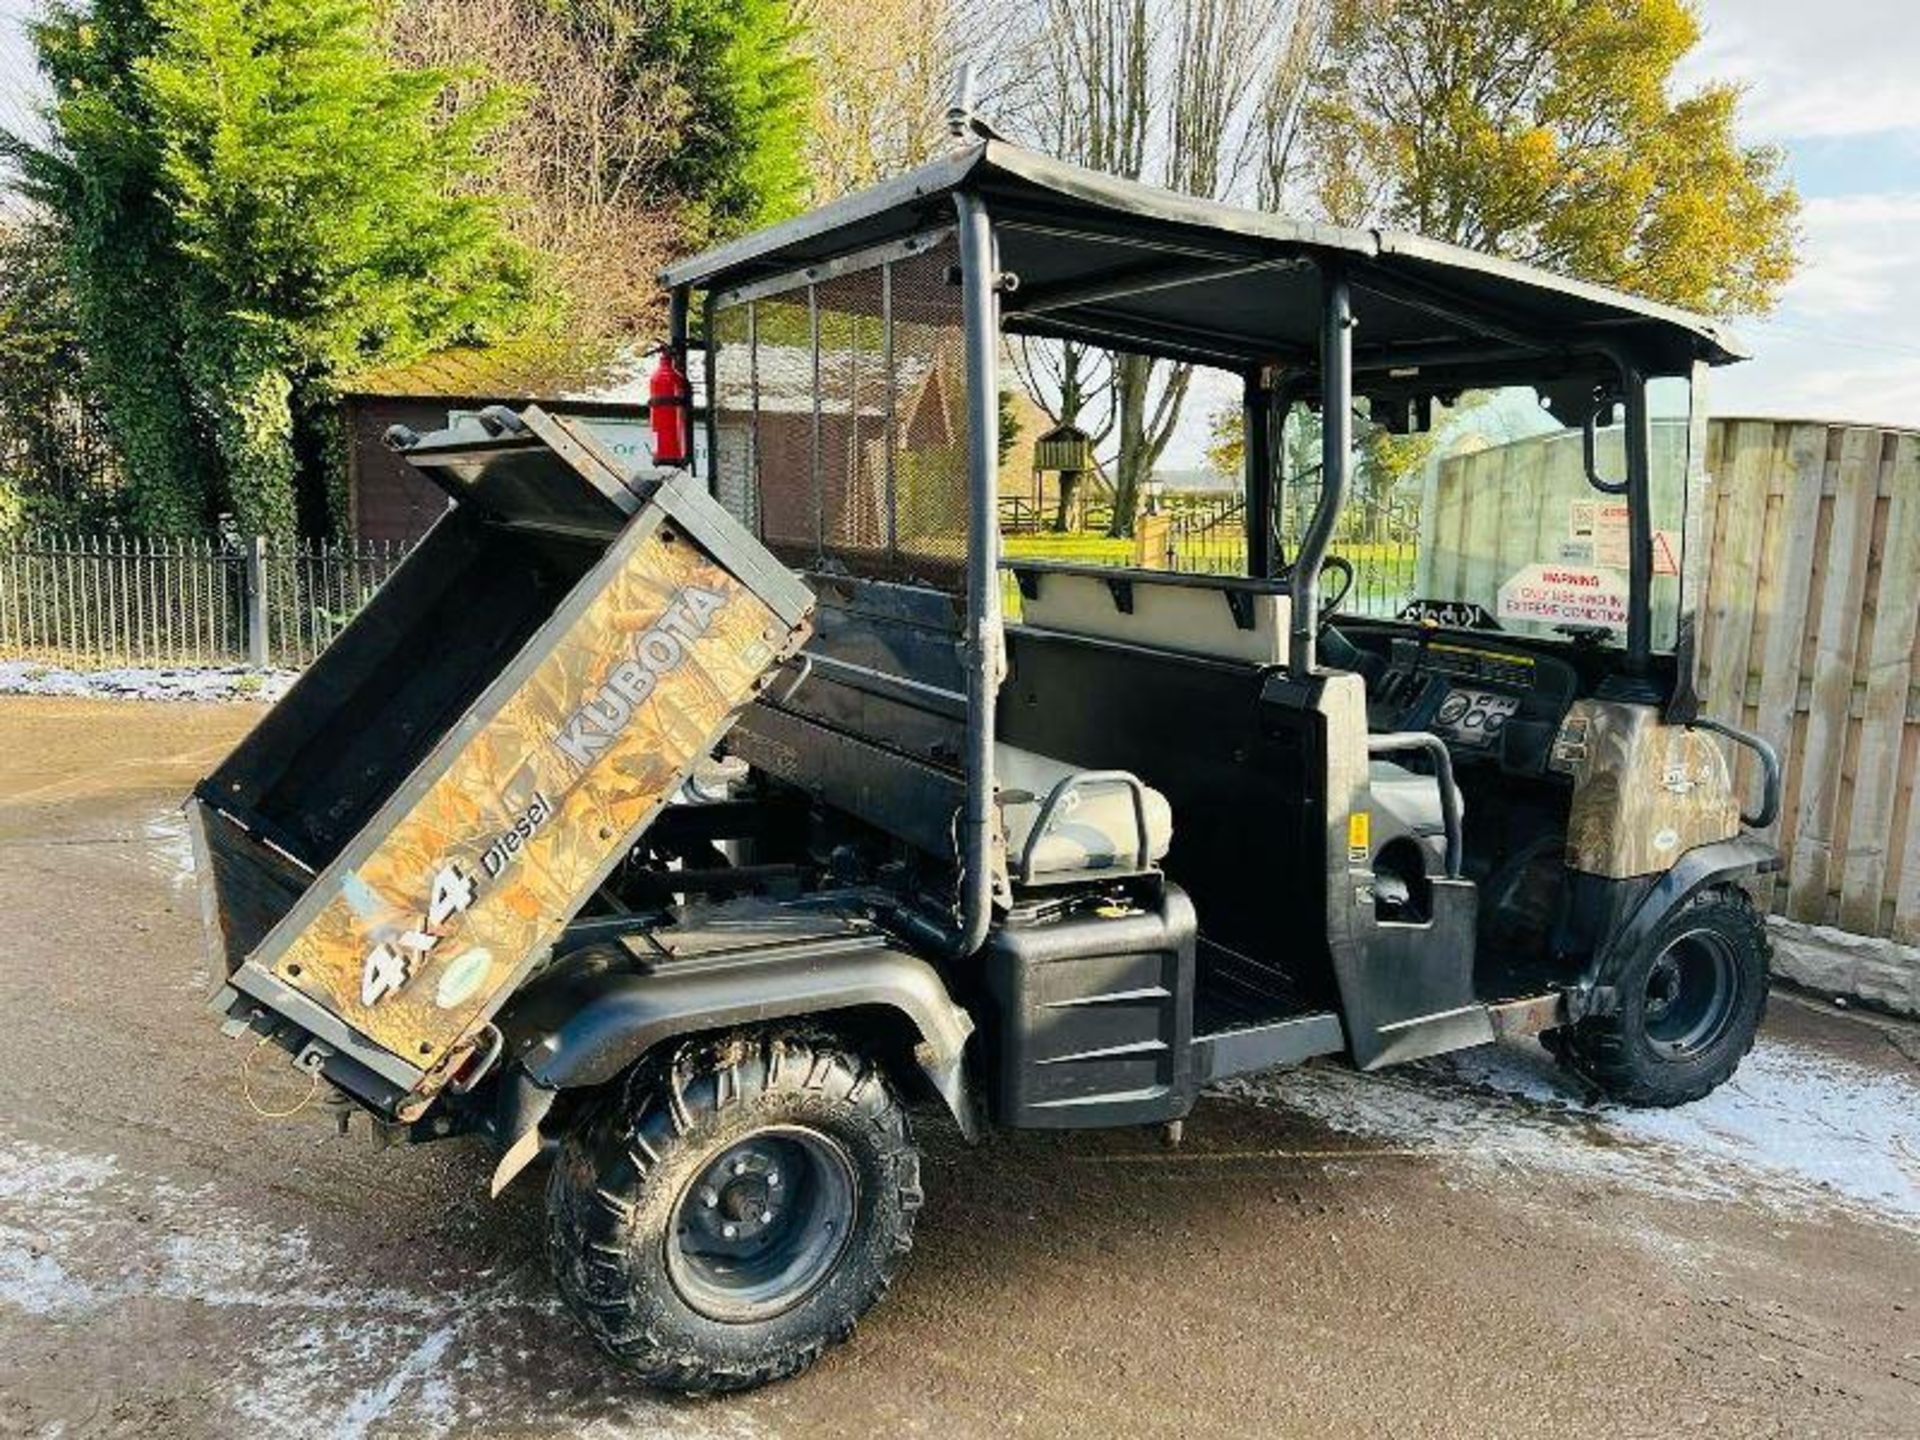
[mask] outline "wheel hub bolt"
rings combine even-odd
[[[737,1234],[737,1227],[730,1223],[723,1226],[722,1231],[724,1238],[731,1239],[735,1238]]]
[[[766,1177],[766,1182],[769,1187],[778,1187],[782,1181],[778,1170],[770,1170]]]

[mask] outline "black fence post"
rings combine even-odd
[[[255,535],[249,540],[246,555],[246,586],[247,608],[246,639],[248,663],[252,669],[265,669],[268,663],[269,653],[268,619],[269,610],[266,580],[267,540],[265,536]]]

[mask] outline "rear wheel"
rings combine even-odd
[[[667,1061],[642,1068],[622,1096],[593,1113],[565,1139],[549,1187],[549,1252],[562,1296],[603,1347],[648,1383],[686,1392],[735,1391],[795,1374],[840,1340],[884,1293],[908,1250],[920,1195],[917,1157],[902,1109],[879,1069],[830,1043],[791,1036],[743,1035],[684,1046]]]
[[[1614,1013],[1583,1019],[1564,1035],[1563,1058],[1610,1097],[1635,1106],[1668,1107],[1702,1098],[1730,1077],[1752,1045],[1766,1005],[1770,948],[1763,923],[1746,894],[1733,886],[1704,890],[1680,907],[1617,978],[1618,1005]]]

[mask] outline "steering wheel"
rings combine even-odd
[[[1324,635],[1333,619],[1349,596],[1354,585],[1356,572],[1352,563],[1343,557],[1330,554],[1324,558],[1320,568],[1322,578],[1330,571],[1336,572],[1343,578],[1338,592],[1329,596],[1323,595],[1320,601],[1318,617],[1319,632]]]
[[[1367,694],[1371,697],[1385,669],[1385,659],[1353,644],[1332,622],[1352,591],[1356,576],[1353,564],[1343,557],[1329,555],[1321,562],[1322,577],[1331,569],[1340,576],[1339,589],[1321,599],[1318,610],[1316,635],[1324,658],[1336,668],[1353,671],[1361,675]]]

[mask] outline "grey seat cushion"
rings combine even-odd
[[[1113,871],[1128,874],[1164,857],[1172,838],[1172,809],[1162,793],[1140,784],[1140,805],[1136,808],[1133,777],[1102,779],[1116,772],[1091,772],[1016,746],[996,745],[996,769],[1010,870],[1018,877],[1021,860],[1032,842],[1030,883],[1058,883]],[[1037,842],[1032,837],[1047,798],[1063,781],[1077,778],[1078,782],[1068,788]],[[1140,814],[1145,818],[1147,855],[1143,864],[1140,854]]]

